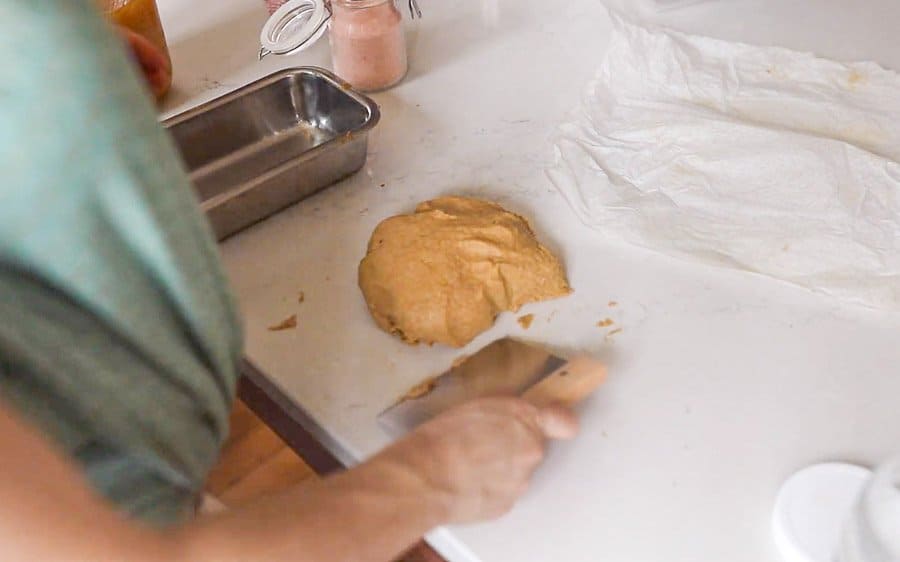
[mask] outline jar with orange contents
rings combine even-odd
[[[155,97],[159,100],[166,94],[172,82],[171,60],[165,35],[160,18],[156,0],[98,0],[100,7],[109,21],[118,26],[127,39]]]

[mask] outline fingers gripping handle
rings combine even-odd
[[[581,356],[573,359],[524,392],[521,398],[538,407],[544,407],[555,404],[571,407],[581,402],[596,390],[605,380],[607,371],[605,365],[594,359],[585,356]]]

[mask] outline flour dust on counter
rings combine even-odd
[[[377,226],[369,242],[367,254],[359,265],[359,284],[372,315],[379,327],[411,344],[440,342],[455,347],[461,347],[492,326],[497,315],[503,311],[516,311],[526,303],[567,296],[571,290],[560,261],[538,241],[526,219],[488,201],[462,197],[443,197],[419,204],[414,213],[388,218]],[[531,319],[519,321],[526,330]]]

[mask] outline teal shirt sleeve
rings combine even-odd
[[[102,493],[134,515],[158,522],[174,521],[186,512],[215,460],[227,430],[227,419],[236,383],[241,334],[210,230],[200,212],[178,155],[160,125],[150,102],[118,39],[96,13],[91,0],[4,0],[0,5],[0,277],[0,398],[33,422],[82,465],[90,481]]]

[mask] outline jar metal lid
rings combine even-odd
[[[261,49],[259,55],[260,59],[269,54],[284,55],[301,51],[314,43],[322,36],[326,29],[326,25],[331,16],[331,12],[324,0],[290,0],[275,11],[264,25],[260,33],[260,39]]]
[[[260,60],[268,54],[285,55],[304,50],[316,42],[324,33],[327,28],[327,24],[332,15],[330,7],[325,0],[289,0],[275,11],[264,25],[260,33],[261,48],[259,52]],[[416,0],[407,0],[411,18],[421,18],[421,11]]]

